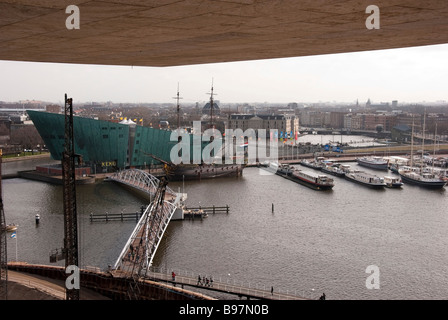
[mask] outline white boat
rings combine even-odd
[[[312,172],[304,171],[295,168],[289,176],[292,180],[316,190],[328,190],[333,188],[334,184],[334,180],[328,176]]]
[[[442,189],[448,182],[446,178],[443,174],[439,174],[434,171],[429,172],[423,168],[423,164],[420,168],[413,166],[413,144],[414,126],[414,122],[412,126],[411,141],[411,160],[410,166],[404,166],[399,168],[398,172],[403,182],[420,186],[425,188],[432,189]],[[425,130],[425,120],[426,116],[424,116],[423,133]],[[424,149],[422,145],[422,153]]]
[[[425,188],[434,189],[441,189],[446,185],[448,181],[443,177],[431,172],[426,172],[418,170],[414,167],[404,166],[399,169],[399,174],[403,181],[406,183],[414,184]]]
[[[370,168],[380,170],[387,170],[388,168],[388,161],[380,157],[376,156],[366,156],[368,157],[364,157],[358,158],[356,159],[359,165]]]
[[[345,175],[345,171],[342,169],[340,164],[337,164],[327,163],[322,167],[321,171],[335,176],[344,177]]]
[[[374,188],[384,188],[386,185],[383,178],[367,172],[357,170],[353,170],[345,174],[345,178],[351,181],[364,185]]]
[[[301,165],[317,170],[321,170],[324,165],[323,160],[326,158],[322,157],[318,157],[313,160],[311,160],[305,159],[301,160],[300,165]]]
[[[391,188],[400,188],[403,184],[401,178],[393,176],[384,176],[384,181],[386,185],[386,187]]]

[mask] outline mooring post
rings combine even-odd
[[[274,204],[272,202],[272,213],[274,213]]]
[[[226,212],[228,215],[229,211],[229,207],[230,206],[226,205]]]
[[[215,205],[213,205],[213,214],[215,214]]]

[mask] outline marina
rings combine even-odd
[[[269,305],[269,300],[448,300],[448,215],[448,104],[444,85],[448,52],[447,5],[443,0],[375,5],[358,1],[274,1],[77,1],[73,2],[2,0],[1,92],[0,143],[1,180],[0,189],[0,299],[73,300],[147,300],[148,313],[167,318],[226,314],[282,319],[300,310],[302,302]],[[119,302],[100,312],[118,316]],[[76,308],[70,312],[86,315],[86,309]],[[22,316],[27,310],[7,308]]]
[[[448,203],[446,190],[426,190],[410,185],[388,192],[362,187],[337,176],[331,192],[317,192],[305,187],[296,187],[285,179],[278,179],[273,175],[261,175],[258,168],[246,168],[243,176],[238,178],[224,178],[217,183],[211,180],[185,182],[186,202],[187,208],[212,207],[213,203],[228,203],[233,209],[227,214],[210,215],[198,223],[188,220],[170,222],[154,259],[154,268],[161,270],[173,270],[178,274],[185,272],[212,275],[216,279],[221,278],[229,283],[247,281],[263,286],[298,292],[301,296],[318,298],[324,291],[329,299],[403,299],[402,285],[412,288],[405,296],[409,299],[448,299],[448,288],[442,278],[448,264],[448,257],[440,254],[448,243],[445,234],[447,228],[444,209]],[[9,212],[7,222],[19,224],[18,243],[18,260],[33,263],[48,264],[48,248],[58,247],[62,240],[62,216],[60,208],[61,186],[18,178],[4,181],[5,207]],[[103,182],[78,187],[81,258],[81,266],[96,266],[104,270],[116,260],[122,247],[135,225],[135,220],[115,221],[99,224],[90,222],[90,212],[117,212],[117,208],[126,212],[139,211],[146,201],[116,184]],[[368,290],[365,286],[367,275],[363,272],[371,263],[380,266],[382,286],[380,290]],[[15,252],[15,239],[8,239],[9,252]],[[429,202],[432,209],[423,217],[420,213]],[[33,219],[36,213],[40,213],[41,221],[37,227]],[[172,182],[171,189],[182,188],[182,182]],[[24,202],[19,192],[26,192],[28,197]],[[356,169],[357,163],[346,163]],[[432,260],[431,269],[427,263],[428,259]],[[31,203],[34,210],[29,213]],[[334,278],[335,273],[342,276]]]

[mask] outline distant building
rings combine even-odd
[[[399,124],[401,125],[394,126],[391,131],[391,138],[393,141],[402,142],[410,142],[412,129],[411,127],[405,124]]]
[[[349,130],[368,130],[373,131],[377,130],[377,126],[381,125],[384,131],[390,131],[397,123],[397,118],[396,114],[390,114],[363,113],[359,114],[351,114],[349,117],[348,115],[344,117],[344,127]]]
[[[325,114],[320,111],[314,110],[302,110],[300,113],[300,123],[302,126],[315,127],[323,127],[324,119],[324,115]]]
[[[329,124],[331,128],[335,128],[339,129],[340,128],[344,128],[344,116],[348,113],[346,112],[330,112],[330,124]]]
[[[45,109],[47,111],[45,112],[57,113],[61,113],[61,109],[62,110],[61,106],[57,105],[47,105]]]
[[[268,136],[269,134],[269,129],[277,129],[279,134],[281,133],[283,134],[287,133],[289,135],[294,134],[299,131],[299,118],[293,115],[259,115],[237,114],[233,114],[228,118],[226,129],[241,129],[243,132],[250,128],[256,130],[261,129],[265,129]]]
[[[398,101],[397,100],[393,100],[392,103],[392,108],[397,108],[398,106]]]
[[[206,115],[210,115],[211,113],[211,106],[210,102],[207,102],[204,106],[202,110],[202,114]],[[219,115],[220,113],[220,109],[217,103],[215,102],[213,102],[213,115]]]
[[[384,103],[382,102],[378,104],[373,104],[368,98],[368,101],[366,103],[366,108],[370,109],[374,109],[389,110],[391,108],[389,103]]]

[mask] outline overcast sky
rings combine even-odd
[[[172,67],[148,67],[80,65],[0,61],[0,101],[39,100],[62,103],[65,92],[77,102],[103,101],[122,102],[174,102],[178,83],[180,88],[181,103],[206,102],[213,78],[216,97],[221,103],[246,102],[316,102],[323,101],[356,102],[364,103],[370,98],[374,103],[396,100],[400,102],[412,102],[448,100],[448,45],[436,45],[432,46],[362,52],[279,59]]]

